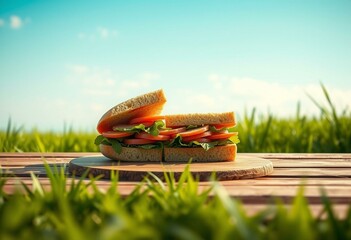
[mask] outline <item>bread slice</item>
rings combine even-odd
[[[123,161],[144,162],[161,162],[162,160],[162,149],[146,149],[140,148],[122,147],[122,151],[120,154],[116,153],[112,147],[112,146],[101,144],[99,145],[100,149],[100,152],[105,156],[113,160],[119,161]]]
[[[189,162],[190,158],[194,162],[209,162],[230,161],[234,161],[237,153],[237,148],[236,144],[231,144],[212,148],[207,151],[200,147],[192,148],[174,148],[164,147],[164,158],[162,155],[162,149],[146,149],[140,148],[122,147],[122,151],[120,154],[116,153],[112,147],[108,145],[100,144],[100,152],[106,157],[113,160],[120,161],[145,162]]]
[[[234,123],[234,125],[236,124],[234,112],[226,112],[222,113],[199,113],[185,114],[167,115],[165,116],[166,126],[169,127],[185,126],[192,125],[213,124]]]
[[[230,144],[222,146],[217,146],[206,151],[202,147],[190,148],[170,148],[164,147],[164,162],[188,162],[191,158],[193,162],[207,162],[230,161],[234,161],[237,153],[237,148],[236,144]]]
[[[162,89],[160,89],[155,91],[144,94],[130,99],[118,104],[106,112],[101,118],[98,123],[97,129],[99,133],[112,130],[112,127],[118,124],[123,123],[128,123],[132,119],[136,117],[155,115],[160,114],[166,101],[166,98]]]

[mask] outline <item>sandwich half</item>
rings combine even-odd
[[[237,151],[238,135],[234,128],[236,124],[234,112],[226,112],[224,113],[205,113],[187,114],[169,115],[165,117],[166,126],[173,129],[185,127],[186,131],[177,134],[172,136],[173,138],[170,143],[164,147],[164,161],[169,162],[186,162],[191,158],[193,162],[227,161],[232,161],[235,159]]]
[[[238,139],[238,134],[235,130],[236,122],[234,112],[216,113],[199,113],[193,114],[159,115],[166,100],[161,89],[129,100],[121,104],[129,106],[140,106],[118,112],[119,107],[114,107],[107,112],[98,123],[98,130],[101,135],[96,138],[95,142],[100,148],[102,154],[111,159],[121,161],[129,161],[148,162],[152,161],[161,162],[187,162],[191,159],[195,162],[226,161],[234,161],[236,156]],[[148,96],[156,100],[149,104]],[[152,108],[156,106],[156,110]]]

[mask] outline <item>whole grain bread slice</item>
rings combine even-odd
[[[166,126],[169,127],[184,126],[193,125],[212,124],[216,124],[233,123],[234,126],[236,123],[234,112],[224,112],[222,113],[197,113],[183,114],[165,115]]]
[[[162,149],[148,149],[128,147],[122,147],[122,152],[119,154],[115,152],[112,146],[100,144],[100,152],[105,156],[113,160],[120,161],[150,162],[189,162],[190,158],[194,162],[209,162],[230,161],[234,161],[237,153],[237,147],[235,144],[231,144],[223,146],[219,146],[212,148],[207,151],[200,147],[192,148],[176,148],[164,147],[164,159],[162,153]]]
[[[191,158],[193,162],[207,162],[230,161],[234,161],[237,153],[237,148],[236,144],[230,144],[222,146],[217,146],[206,151],[202,147],[190,148],[176,148],[164,147],[164,162],[188,162]]]
[[[152,115],[156,115],[160,114],[166,101],[166,98],[162,89],[161,89],[132,98],[121,103],[108,110],[101,118],[98,123],[97,128],[99,133],[112,130],[112,127],[118,124],[124,123],[128,123],[132,119],[136,117],[148,116]]]

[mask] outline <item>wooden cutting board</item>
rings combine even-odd
[[[71,160],[69,164],[69,171],[76,176],[80,176],[88,170],[90,175],[96,176],[100,175],[109,180],[111,176],[111,171],[118,171],[120,181],[141,181],[150,172],[151,172],[163,180],[164,172],[173,172],[176,179],[178,179],[186,167],[188,163],[180,163],[170,162],[166,163],[136,162],[119,162],[111,160],[101,155],[78,158]],[[190,163],[190,170],[193,175],[199,177],[200,182],[208,180],[213,172],[216,172],[217,180],[229,180],[255,178],[268,175],[273,172],[273,165],[271,161],[261,158],[250,156],[245,156],[238,154],[235,161],[231,162],[222,162]]]

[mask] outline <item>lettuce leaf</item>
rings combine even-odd
[[[122,143],[119,139],[115,139],[107,138],[101,135],[98,135],[95,140],[94,143],[95,145],[99,145],[102,144],[112,146],[116,153],[120,154],[122,150]]]
[[[236,127],[225,127],[218,129],[213,126],[210,126],[210,130],[211,132],[215,132],[217,133],[225,131],[232,132],[236,132],[236,128],[235,130]]]
[[[177,135],[168,145],[168,146],[173,147],[189,147],[189,144],[183,143],[182,141],[182,137],[179,135]]]
[[[146,131],[146,128],[144,124],[140,124],[132,127],[113,127],[113,131],[129,132],[133,132],[137,133],[141,131]]]
[[[149,127],[145,127],[145,125],[144,124],[140,124],[132,127],[113,127],[113,130],[116,131],[127,132],[138,133],[142,131],[146,132],[154,136],[155,136],[159,135],[159,131],[162,129],[165,129],[165,125],[164,121],[160,120],[157,121],[156,121]]]
[[[201,143],[196,141],[192,141],[188,143],[184,143],[182,142],[182,138],[179,134],[178,136],[166,145],[169,147],[201,147],[205,150],[207,151],[212,148],[216,146],[221,146],[229,144],[235,144],[240,142],[237,135],[230,138],[226,140],[222,140],[214,141],[207,143]]]
[[[240,143],[240,141],[238,135],[236,135],[231,137],[227,140],[234,144],[236,144]]]
[[[146,149],[155,149],[160,148],[158,149],[163,149],[164,145],[163,142],[157,142],[153,144],[137,145],[130,145],[132,146],[141,148]]]
[[[95,145],[106,144],[104,145],[109,145],[110,143],[108,140],[108,139],[101,135],[99,135],[95,138],[94,143]]]
[[[111,140],[112,146],[112,147],[115,151],[116,153],[120,154],[122,151],[122,146],[121,142],[117,141],[119,140],[114,140],[114,138],[112,142]]]
[[[188,125],[187,127],[186,125],[186,130],[191,130],[202,126],[194,125]]]
[[[153,144],[137,145],[129,145],[122,142],[122,139],[117,139],[107,138],[101,135],[98,135],[95,140],[94,143],[94,144],[98,146],[98,145],[102,144],[110,146],[114,149],[116,153],[120,154],[122,150],[122,147],[135,147],[139,148],[148,149],[163,148],[164,144],[163,142],[157,142]]]
[[[193,141],[191,142],[193,145],[200,146],[206,151],[207,151],[212,148],[216,146],[218,146],[217,141],[215,141],[207,143],[200,143],[196,141]]]
[[[144,130],[145,131],[150,134],[154,136],[160,135],[159,134],[159,130],[164,129],[165,129],[165,122],[161,120],[156,120],[158,121],[155,121],[153,125],[149,127]]]

